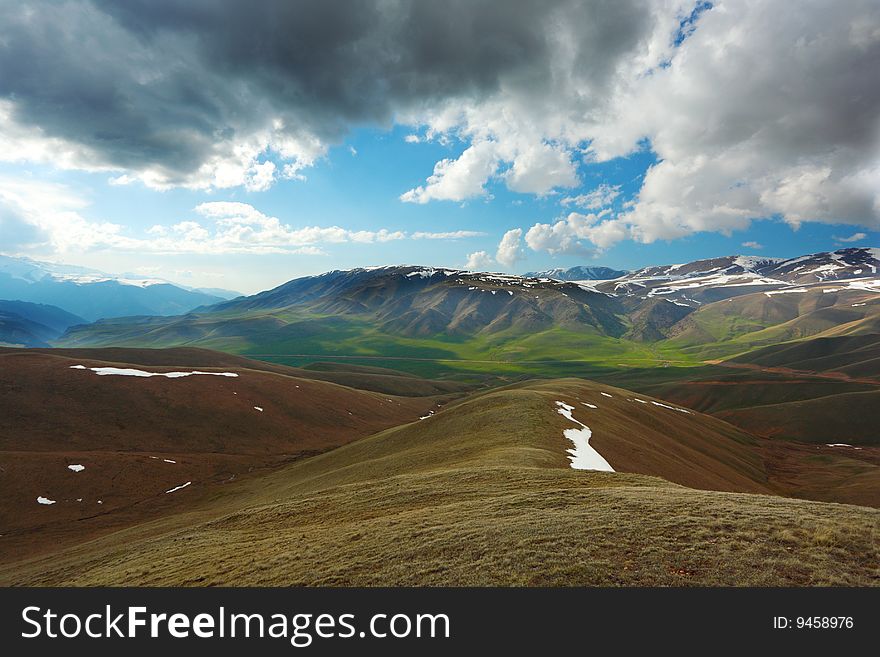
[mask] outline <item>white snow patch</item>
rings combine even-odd
[[[650,403],[657,406],[676,411],[688,414],[690,414],[690,411],[680,408],[671,406],[655,401],[651,401]]]
[[[72,464],[67,466],[68,469],[74,472],[80,472],[84,470],[85,468],[86,467],[80,464]]]
[[[169,459],[165,459],[163,458],[162,460],[167,463],[171,463],[175,464],[178,463],[174,460]]]
[[[261,407],[257,406],[253,406],[254,409],[260,412],[262,412],[265,410]]]
[[[867,304],[863,302],[864,303],[854,303],[850,305],[853,307],[857,307],[864,306]]]
[[[175,492],[176,491],[184,488],[188,486],[193,482],[189,481],[179,486],[173,488],[169,490],[165,491],[166,494]]]
[[[170,378],[177,378],[186,377],[194,375],[209,375],[229,377],[238,377],[238,373],[228,372],[213,372],[193,371],[187,372],[177,371],[164,373],[158,372],[149,372],[142,370],[130,368],[100,367],[87,368],[81,365],[70,366],[71,369],[89,369],[100,376],[112,375],[142,377],[152,377],[156,376]]]
[[[612,395],[608,393],[602,392],[600,394],[606,397],[611,398],[612,398]]]
[[[645,404],[649,403],[647,401],[636,398],[633,400],[639,403]]]
[[[555,401],[558,407],[557,412],[569,420],[581,426],[581,429],[564,429],[564,436],[572,442],[575,447],[568,450],[571,468],[582,470],[594,470],[614,472],[612,466],[588,443],[593,433],[586,425],[573,418],[572,413],[574,407],[561,401]]]
[[[56,503],[56,501],[42,496],[38,496],[37,498],[37,502],[42,505],[51,505]]]
[[[596,409],[598,408],[597,406],[590,403],[582,402],[582,405],[586,406],[592,409]]]
[[[798,293],[804,293],[808,291],[807,288],[800,287],[802,288],[787,289],[770,291],[764,292],[767,297],[777,294]]]

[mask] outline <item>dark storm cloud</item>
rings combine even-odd
[[[231,143],[267,129],[272,117],[283,120],[285,137],[338,141],[353,123],[387,124],[394,114],[452,98],[481,99],[504,85],[531,93],[551,93],[554,40],[562,27],[575,28],[584,37],[574,44],[573,58],[586,86],[598,92],[612,75],[617,59],[643,38],[649,19],[638,2],[606,2],[471,0],[445,2],[278,0],[255,2],[203,0],[131,0],[119,2],[7,3],[0,13],[0,97],[11,101],[15,122],[82,147],[81,155],[96,164],[133,170],[152,168],[171,181],[184,180],[213,156],[222,156]]]

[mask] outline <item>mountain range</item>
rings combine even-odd
[[[511,361],[545,359],[692,361],[734,354],[782,341],[826,334],[849,335],[880,332],[878,250],[854,248],[784,260],[734,256],[639,270],[610,281],[571,281],[414,266],[396,266],[353,269],[300,278],[259,294],[222,302],[181,316],[108,319],[70,329],[57,343],[64,346],[154,346],[197,345],[241,353],[409,356],[425,358]]]
[[[208,290],[188,289],[161,279],[132,276],[115,276],[93,269],[37,261],[26,258],[0,255],[0,299],[13,300],[52,305],[90,321],[105,318],[135,315],[170,315],[188,312],[198,307],[213,304],[239,295],[233,292],[215,289]]]

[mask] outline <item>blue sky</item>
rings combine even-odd
[[[232,1],[198,9],[216,15],[185,23],[149,4],[125,10],[73,1],[61,11],[37,1],[28,12],[10,7],[0,30],[0,66],[9,71],[0,87],[0,252],[251,293],[299,276],[340,268],[403,263],[517,272],[585,264],[627,269],[739,253],[784,257],[880,242],[880,96],[875,59],[880,50],[880,12],[846,1],[833,12],[812,5],[791,16],[772,3],[682,2],[588,7],[555,2],[505,14],[503,4],[489,1],[459,7],[455,16],[433,14],[426,4],[403,5],[393,17],[382,3],[368,3],[340,29],[322,13],[320,38],[282,3],[267,2],[265,14],[242,16]],[[251,33],[264,35],[260,50],[243,49],[235,22],[252,21]],[[287,23],[285,40],[273,41],[278,21]],[[356,52],[337,45],[357,42]]]

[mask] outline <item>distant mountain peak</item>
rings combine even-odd
[[[576,266],[569,268],[556,268],[540,271],[532,272],[528,272],[523,276],[534,278],[548,278],[556,280],[568,281],[589,280],[611,280],[619,278],[629,273],[624,270],[618,270],[602,266]]]

